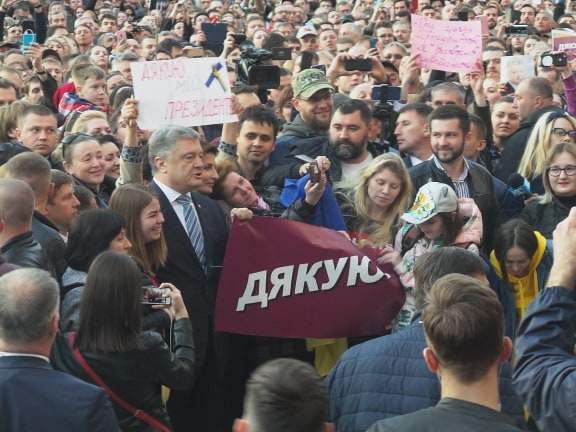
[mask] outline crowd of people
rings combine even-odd
[[[574,331],[576,295],[576,60],[571,52],[554,51],[554,36],[576,34],[576,4],[569,0],[176,0],[0,0],[0,383],[0,430],[9,432],[48,430],[101,431],[345,431],[576,431]],[[384,334],[357,335],[338,340],[337,354],[319,368],[318,352],[302,339],[215,332],[215,307],[226,246],[236,222],[247,223],[255,217],[278,218],[340,230],[344,241],[377,251],[377,263],[396,272],[406,299]],[[158,61],[191,62],[200,57],[220,57],[230,84],[230,111],[238,116],[235,122],[188,127],[172,124],[145,131],[137,124],[144,108],[134,96],[132,63]],[[469,72],[429,70],[411,46],[412,14],[443,21],[483,21],[481,68]],[[510,56],[529,57],[536,66],[522,79],[505,78],[500,69]],[[269,65],[275,85],[252,80],[246,68]],[[214,41],[213,25],[226,24],[225,37]],[[283,191],[298,187],[297,197],[287,203]]]

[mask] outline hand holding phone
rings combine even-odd
[[[311,183],[314,184],[318,183],[320,180],[321,173],[317,162],[315,161],[311,161],[313,162],[310,162],[307,169],[307,173],[309,174]]]
[[[21,41],[21,52],[24,53],[28,50],[28,48],[31,44],[36,43],[36,34],[31,31],[26,31],[26,32],[22,34]]]

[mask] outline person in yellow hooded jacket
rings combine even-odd
[[[545,286],[552,264],[552,252],[545,237],[521,219],[513,219],[501,225],[496,234],[493,249],[490,256],[491,271],[489,277],[490,284],[496,291],[504,307],[506,322],[506,334],[511,337],[515,336],[517,327],[530,303]]]

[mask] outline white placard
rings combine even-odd
[[[176,60],[136,62],[131,63],[135,99],[139,102],[139,113],[138,124],[141,129],[152,130],[166,125],[197,126],[225,123],[237,121],[237,116],[231,112],[231,93],[225,61],[219,58],[181,58]]]

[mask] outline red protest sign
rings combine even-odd
[[[382,334],[403,305],[405,298],[404,288],[390,266],[376,266],[371,258],[339,232],[306,224],[281,219],[256,217],[249,222],[234,222],[229,239],[218,291],[215,320],[217,331],[263,336],[299,338],[328,338]]]

